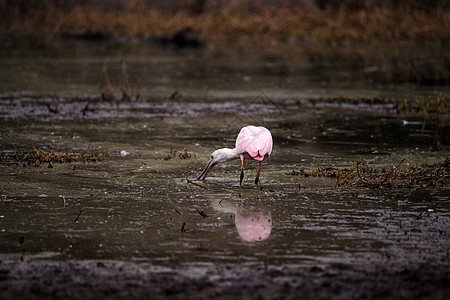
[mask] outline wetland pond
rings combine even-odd
[[[397,113],[393,102],[342,103],[316,100],[320,98],[347,97],[410,98],[448,94],[448,56],[443,45],[415,54],[407,52],[408,47],[399,45],[386,57],[376,51],[364,59],[351,60],[355,51],[320,49],[287,54],[262,53],[245,59],[210,52],[170,51],[134,45],[96,44],[62,41],[35,45],[28,42],[9,41],[1,51],[0,139],[2,148],[0,219],[0,298],[159,298],[263,298],[422,298],[445,299],[450,292],[449,235],[450,223],[448,179],[435,185],[417,184],[407,187],[373,188],[336,185],[336,178],[301,176],[292,171],[350,167],[362,159],[375,168],[392,170],[403,161],[403,166],[442,165],[450,155],[448,114],[437,118],[415,113]],[[272,156],[261,168],[261,190],[254,183],[257,163],[246,161],[244,184],[239,186],[240,164],[238,160],[216,166],[204,182],[195,181],[214,149],[232,146],[240,128],[248,124],[263,125],[271,130],[274,141]],[[9,159],[34,148],[98,155],[104,158],[98,162],[44,163],[39,168]],[[101,69],[106,64],[113,87],[118,85],[122,58],[127,62],[127,77],[133,94],[141,95],[130,101],[107,101],[98,97],[98,86],[104,78]],[[432,76],[437,84],[425,84]],[[401,56],[405,61],[392,65]]]

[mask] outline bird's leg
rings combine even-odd
[[[262,162],[260,162],[259,165],[257,172],[257,175],[255,179],[255,184],[258,184],[259,180],[259,176],[262,164]]]
[[[240,155],[241,163],[241,168],[240,181],[240,185],[242,185],[242,183],[244,176],[244,155]]]

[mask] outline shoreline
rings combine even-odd
[[[97,95],[81,95],[75,96],[65,95],[43,95],[31,93],[22,93],[6,93],[0,94],[0,105],[1,119],[43,118],[50,119],[106,118],[111,117],[111,108],[115,116],[119,112],[123,113],[123,117],[133,117],[128,112],[132,109],[134,118],[184,117],[214,112],[219,113],[239,113],[243,102],[248,101],[248,97],[231,97],[220,99],[201,98],[189,96],[181,96],[179,100],[165,97],[145,96],[134,97],[127,100],[118,98],[114,101],[103,98]],[[296,107],[322,107],[339,108],[347,110],[375,112],[386,112],[394,115],[415,116],[423,116],[427,118],[437,118],[442,117],[446,120],[450,109],[449,95],[444,92],[441,96],[413,97],[409,98],[379,97],[350,97],[336,96],[307,98],[303,97],[285,97],[272,99],[262,92],[249,104],[288,109]],[[135,107],[146,110],[141,114],[136,114]],[[191,113],[186,114],[187,107]]]

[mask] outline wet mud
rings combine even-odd
[[[36,46],[27,40],[22,47],[13,43],[2,49],[2,93],[0,99],[0,287],[0,299],[150,298],[158,299],[447,299],[449,294],[450,268],[450,205],[448,180],[425,184],[418,181],[405,185],[397,184],[403,172],[421,167],[444,166],[450,155],[448,104],[448,86],[413,84],[405,74],[404,85],[392,85],[383,71],[390,61],[348,59],[353,53],[310,55],[306,48],[291,57],[263,52],[247,59],[223,57],[213,53],[182,52],[170,53],[148,48],[135,49],[75,42]],[[260,178],[261,189],[255,185],[257,163],[245,162],[243,185],[239,185],[240,161],[233,161],[216,166],[205,181],[195,181],[216,148],[233,147],[239,128],[251,124],[270,128],[274,141],[272,156],[262,166]],[[390,184],[338,185],[333,177],[297,176],[301,170],[343,170],[363,161],[370,165],[374,181]],[[101,159],[35,164],[21,163],[20,156],[32,152],[41,153],[73,153],[79,157],[92,157],[101,155]],[[99,97],[99,84],[104,79],[103,68],[110,75],[112,91],[117,96],[117,78],[128,78],[130,97],[127,101],[108,101]],[[354,180],[368,179],[369,173],[356,169]],[[423,57],[445,56],[440,47]],[[448,167],[438,167],[437,174],[448,179]],[[416,70],[415,55],[405,57]],[[432,64],[439,70],[445,65],[438,59]],[[414,100],[426,98],[440,100],[432,103]],[[126,77],[121,62],[127,60]],[[336,61],[350,61],[356,63],[350,66]],[[447,72],[433,72],[438,78]]]
[[[439,264],[406,265],[402,267],[388,265],[352,266],[339,265],[323,267],[302,268],[288,267],[259,267],[255,268],[218,266],[179,268],[165,268],[119,261],[68,261],[64,262],[52,261],[7,261],[0,264],[0,289],[3,299],[15,299],[19,298],[34,299],[96,299],[105,297],[109,299],[140,298],[165,299],[297,299],[446,299],[449,291],[448,286],[449,272],[448,268]]]
[[[94,163],[76,162],[37,167],[5,164],[1,169],[2,193],[0,215],[0,292],[2,299],[83,298],[141,298],[252,299],[297,298],[446,299],[448,295],[450,240],[448,236],[450,225],[448,185],[373,188],[336,186],[334,178],[292,176],[292,170],[352,166],[356,159],[365,159],[375,168],[393,169],[405,158],[404,164],[410,166],[423,163],[442,164],[449,155],[446,122],[434,123],[420,116],[400,115],[388,108],[368,110],[352,106],[318,105],[294,100],[277,103],[258,98],[243,112],[237,100],[217,102],[199,101],[158,102],[149,100],[115,104],[96,99],[51,100],[25,97],[17,101],[2,101],[2,146],[11,152],[36,147],[50,151],[69,149],[79,153],[104,151],[103,159]],[[247,122],[258,122],[271,129],[275,145],[273,154],[261,171],[261,191],[254,183],[257,164],[246,163],[243,186],[239,186],[239,163],[229,163],[215,167],[205,182],[195,180],[213,150],[233,143],[237,130]],[[79,111],[86,103],[93,109],[84,115]],[[46,104],[57,110],[51,113]]]

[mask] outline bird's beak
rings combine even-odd
[[[197,180],[204,180],[210,171],[216,164],[216,162],[215,162],[211,159],[208,163],[205,168],[202,172],[197,178]]]

